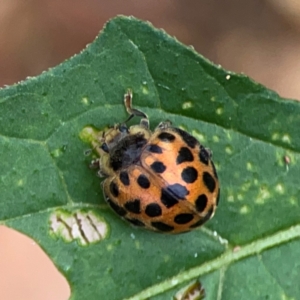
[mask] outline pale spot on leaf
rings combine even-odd
[[[260,182],[256,179],[253,180],[254,185],[258,185],[259,183]]]
[[[234,196],[232,195],[230,195],[227,197],[227,201],[230,202],[234,202]]]
[[[135,241],[135,245],[136,249],[140,250],[138,249],[142,248],[139,246],[141,246],[139,241]]]
[[[243,184],[241,188],[243,192],[244,191],[245,192],[249,190],[252,185],[251,186],[251,182],[247,182]]]
[[[248,171],[252,171],[253,169],[252,163],[251,162],[247,162],[246,165],[246,167]]]
[[[193,107],[193,105],[191,101],[186,101],[188,102],[184,102],[182,105],[182,109],[187,110],[185,109],[189,109]]]
[[[282,141],[289,144],[291,143],[291,139],[289,135],[288,134],[284,134],[282,138]]]
[[[219,115],[223,114],[223,108],[219,108],[216,110],[216,114]]]
[[[283,194],[284,192],[284,186],[283,185],[279,183],[279,185],[278,183],[275,187],[275,191],[280,194]]]
[[[271,197],[271,193],[265,188],[261,188],[259,191],[258,195],[255,201],[256,204],[264,204],[265,202],[265,200],[269,199]]]
[[[289,200],[289,202],[293,205],[298,205],[298,202],[296,198],[295,197],[291,197]]]
[[[81,101],[84,105],[88,105],[90,103],[87,97],[83,97]]]
[[[237,197],[238,200],[241,201],[244,199],[244,198],[242,194],[238,194]]]
[[[79,136],[79,137],[83,142],[91,144],[89,143],[93,143],[92,142],[100,139],[98,138],[102,136],[102,131],[100,131],[95,128],[91,126],[86,126],[80,131]]]
[[[17,181],[17,186],[19,186],[19,187],[24,185],[24,181],[25,180],[21,179]]]
[[[229,146],[228,145],[225,149],[225,152],[230,155],[234,152],[233,151],[231,147]]]
[[[215,135],[212,137],[213,142],[217,142],[215,143],[219,142],[219,137]]]
[[[250,211],[249,207],[245,205],[240,208],[240,213],[243,214],[248,214]]]
[[[280,136],[279,133],[273,133],[271,137],[272,140],[279,140]]]
[[[149,94],[149,91],[148,86],[146,81],[143,81],[142,85],[143,83],[142,89],[142,93],[145,95]]]
[[[197,140],[201,142],[205,142],[206,141],[206,137],[201,133],[198,132],[194,130],[193,129],[192,134]]]
[[[228,131],[225,133],[228,140],[231,141],[232,140],[232,136],[230,132]]]
[[[185,131],[188,131],[186,127],[182,125],[180,125],[177,127]]]
[[[50,152],[52,153],[50,153],[53,158],[57,158],[62,155],[62,152],[60,148],[58,148],[52,151]]]
[[[107,250],[109,251],[113,250],[113,245],[112,244],[108,244],[106,247]]]

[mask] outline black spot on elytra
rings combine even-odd
[[[163,151],[161,147],[155,144],[152,144],[148,146],[148,149],[150,152],[159,154],[163,153]]]
[[[160,174],[164,172],[166,169],[166,167],[162,162],[158,161],[157,161],[153,163],[152,162],[151,166],[150,166],[153,171]]]
[[[172,134],[168,132],[162,132],[158,135],[158,139],[159,139],[164,142],[173,142],[175,140],[175,136]]]
[[[161,202],[168,208],[172,207],[173,206],[178,203],[178,201],[175,196],[166,189],[163,188],[161,191]]]
[[[145,213],[150,217],[154,217],[161,216],[162,214],[162,210],[159,204],[155,203],[151,203],[146,206]]]
[[[193,183],[198,178],[198,174],[197,170],[193,167],[189,166],[189,167],[184,168],[181,174],[182,179],[187,183]]]
[[[195,202],[196,208],[198,212],[203,212],[205,209],[207,205],[208,200],[206,195],[204,194],[200,194],[202,195],[199,195]]]
[[[138,185],[144,189],[148,189],[150,186],[150,182],[148,178],[143,174],[140,174],[137,180]]]
[[[108,198],[107,197],[107,202],[110,206],[116,213],[122,217],[126,215],[126,213],[127,213],[125,209],[121,207],[114,202]]]
[[[127,221],[136,226],[143,227],[146,225],[141,221],[137,219],[132,219],[126,218]]]
[[[212,193],[214,192],[216,185],[215,179],[214,179],[210,173],[206,172],[204,172],[203,175],[203,181],[208,190]]]
[[[166,224],[162,222],[152,222],[151,225],[155,228],[159,230],[164,232],[168,232],[174,230],[174,227]]]
[[[130,181],[128,173],[126,171],[122,171],[119,176],[120,180],[125,186],[129,186],[130,185]]]
[[[179,151],[176,161],[177,165],[178,164],[185,162],[190,162],[194,160],[193,154],[192,153],[189,148],[185,147],[182,147]]]
[[[184,199],[189,193],[189,192],[186,187],[180,184],[172,184],[174,185],[169,185],[166,190],[170,193],[174,195],[176,198],[180,199]]]
[[[187,145],[191,148],[195,148],[195,146],[196,146],[198,142],[195,137],[194,137],[185,131],[181,129],[177,128],[174,128],[174,132],[175,130],[181,137]]]
[[[193,214],[185,213],[181,213],[183,214],[179,214],[175,216],[174,221],[175,223],[180,224],[186,224],[190,222],[194,217]]]
[[[210,157],[210,153],[202,146],[200,146],[199,159],[203,164],[208,165],[209,163]]]
[[[206,216],[198,221],[192,225],[191,224],[190,228],[194,228],[198,227],[202,225],[211,218],[211,217],[213,213],[214,209],[212,206],[208,212],[207,212]]]
[[[113,180],[110,184],[109,188],[111,193],[114,197],[118,197],[119,193],[119,190],[117,185]]]
[[[161,202],[168,208],[172,207],[173,206],[178,203],[178,199],[184,199],[189,193],[189,192],[186,188],[186,187],[179,184],[173,184],[175,185],[170,185],[166,188],[163,188],[161,191]]]
[[[219,188],[217,197],[216,204],[218,206],[220,198],[220,188]]]
[[[124,207],[130,212],[137,214],[141,213],[140,202],[140,200],[138,199],[134,199],[136,200],[129,201],[124,204]]]

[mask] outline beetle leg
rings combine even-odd
[[[140,110],[132,108],[132,96],[133,98],[132,92],[129,88],[126,94],[125,92],[124,99],[124,101],[125,107],[129,115],[129,116],[125,121],[124,123],[128,122],[130,120],[135,116],[137,116],[142,117],[141,124],[143,126],[147,128],[149,128],[149,123],[148,116]]]
[[[171,127],[172,123],[171,121],[167,120],[163,122],[160,122],[158,126],[156,127],[160,129],[165,129]]]

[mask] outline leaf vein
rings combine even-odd
[[[291,240],[300,238],[300,224],[294,226],[274,234],[268,237],[260,239],[242,247],[239,251],[235,252],[229,249],[224,253],[220,256],[199,266],[190,269],[180,273],[160,283],[154,285],[131,297],[124,299],[127,300],[135,300],[146,299],[153,296],[164,292],[186,281],[188,281],[205,274],[219,269],[224,266],[228,266],[233,263],[247,257],[258,254],[268,249],[281,244],[286,243]]]

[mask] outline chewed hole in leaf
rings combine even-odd
[[[200,300],[204,299],[205,295],[205,291],[201,283],[197,280],[198,281],[194,281],[181,289],[181,290],[178,291],[174,297],[174,300]]]
[[[85,246],[98,242],[102,240],[107,237],[108,233],[108,226],[104,219],[100,217],[91,211],[84,211],[80,210],[69,212],[65,210],[56,210],[50,217],[50,233],[55,236],[62,238],[65,242],[70,242],[76,239],[80,245]]]

